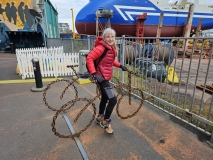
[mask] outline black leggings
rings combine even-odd
[[[110,85],[109,81],[104,81],[101,83],[99,83],[100,88],[102,96],[101,101],[99,107],[99,114],[104,114],[104,119],[109,119],[111,115],[115,105],[116,105],[117,101],[117,99],[115,95],[113,98],[109,99],[108,98],[104,89],[104,88],[109,87],[110,87]],[[106,105],[108,100],[109,100],[107,107]],[[105,115],[104,113],[105,111]]]

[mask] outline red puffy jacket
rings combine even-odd
[[[99,75],[105,78],[105,80],[110,80],[112,76],[113,66],[120,67],[121,64],[117,61],[115,60],[116,54],[116,50],[114,46],[110,46],[108,45],[104,42],[102,37],[98,37],[96,40],[95,44],[95,48],[89,53],[86,59],[87,66],[90,73],[91,74],[97,73]],[[95,68],[94,64],[94,60],[98,60],[103,53],[106,47],[107,51],[107,52],[103,59],[100,62],[96,68]]]

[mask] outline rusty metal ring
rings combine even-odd
[[[63,105],[55,114],[55,116],[53,118],[53,122],[51,123],[52,129],[52,130],[55,134],[55,135],[60,137],[61,138],[70,138],[77,137],[83,132],[91,125],[95,118],[96,112],[95,104],[91,102],[91,100],[90,99],[82,98],[77,98],[74,100],[72,100]],[[69,135],[63,135],[58,132],[57,131],[55,127],[56,121],[56,120],[58,116],[61,112],[62,111],[66,108],[67,105],[71,105],[71,107],[70,108],[74,106],[74,104],[78,101],[86,101],[88,102],[81,111],[83,111],[91,104],[94,110],[92,119],[90,121],[88,125],[84,128],[78,132],[72,135],[73,134]],[[75,118],[74,122],[78,121],[77,120],[77,118]],[[82,114],[81,112],[80,116]]]
[[[119,117],[123,119],[127,119],[133,117],[135,114],[136,116],[137,111],[138,113],[139,111],[140,110],[145,99],[143,94],[142,90],[137,88],[132,88],[131,86],[131,93],[134,89],[134,91],[138,91],[141,95],[141,99],[140,104],[136,110],[136,111],[131,114],[129,114],[126,116],[122,116],[119,112],[119,105],[121,101],[125,95],[122,93],[118,93],[118,95],[121,94],[121,96],[118,100],[116,107],[116,112]],[[128,87],[128,85],[124,84],[121,85],[124,86]],[[127,92],[129,91],[124,91]]]
[[[64,81],[69,83],[69,81],[67,80],[62,79],[62,80],[57,79],[56,81],[53,81],[49,84],[48,85],[44,90],[43,96],[43,100],[46,106],[50,109],[54,111],[57,111],[61,109],[58,109],[58,110],[50,106],[46,100],[46,93],[50,88],[50,86],[58,82]],[[75,91],[78,89],[74,86],[74,85],[73,83],[72,85]],[[77,94],[75,94],[75,98],[78,97],[78,92],[74,92]],[[61,99],[61,96],[60,97]]]

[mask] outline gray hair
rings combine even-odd
[[[114,35],[115,37],[116,35],[115,29],[114,31],[112,28],[107,28],[103,31],[102,36],[103,37],[108,33],[110,33]]]

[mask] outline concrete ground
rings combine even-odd
[[[115,108],[112,115],[112,125],[114,130],[114,134],[110,135],[104,132],[102,128],[94,122],[86,131],[81,134],[79,138],[90,160],[144,160],[142,159],[151,160],[170,160],[175,159],[180,160],[211,160],[213,156],[213,150],[205,141],[208,137],[199,134],[195,131],[191,132],[186,124],[182,125],[174,122],[173,118],[145,103],[144,102],[143,106],[135,116],[129,119],[124,120],[118,117]],[[51,124],[56,113],[45,106],[43,99],[43,92],[32,92],[30,88],[35,87],[35,83],[18,83],[16,84],[1,84],[0,87],[0,143],[0,159],[5,160],[9,160],[13,159],[18,160],[41,160],[45,159],[52,160],[78,160],[83,159],[75,142],[73,139],[60,138],[53,133]],[[66,82],[59,82],[52,85],[47,92],[46,99],[49,105],[53,108],[58,109],[64,104],[73,99],[75,94],[74,89],[70,86],[62,100],[60,100],[60,96],[67,84]],[[89,122],[92,117],[93,110],[91,106],[85,111],[76,123],[73,122],[76,116],[86,103],[82,101],[76,103],[72,108],[67,111],[66,115],[69,117],[70,121],[77,132],[84,128]],[[0,64],[1,80],[14,78],[18,77],[14,75],[16,63],[8,62],[4,54],[0,54]],[[78,96],[82,98],[87,98],[92,99],[95,95],[95,84],[90,84],[80,85],[76,84],[78,91]],[[125,97],[120,104],[119,112],[123,115],[134,112],[138,108],[139,101],[133,98],[131,106],[127,103],[129,98]],[[56,119],[55,127],[57,132],[63,135],[70,135],[67,125],[61,114]],[[97,112],[98,108],[99,100],[95,101]],[[9,57],[14,59],[15,55],[8,54]],[[44,82],[43,85],[46,86],[51,82]],[[6,75],[2,76],[3,72]]]
[[[0,80],[6,80],[21,79],[21,76],[17,75],[16,72],[16,67],[17,63],[16,56],[15,54],[5,53],[0,53],[0,69],[1,73],[0,76]]]

